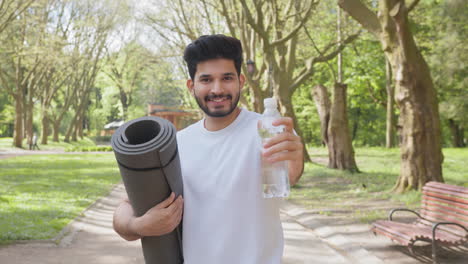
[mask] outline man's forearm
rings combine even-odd
[[[141,238],[141,236],[137,233],[134,222],[137,220],[133,215],[133,210],[131,206],[128,201],[123,201],[116,210],[114,214],[113,221],[113,227],[116,232],[123,238],[128,241],[133,241]]]
[[[303,173],[304,168],[304,164],[303,160],[299,160],[301,161],[289,161],[288,167],[289,171],[289,177],[290,185],[292,186],[296,184],[299,180]]]

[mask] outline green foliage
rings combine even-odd
[[[82,101],[88,102],[84,122],[87,135],[98,135],[106,123],[125,118],[119,86],[131,99],[125,113],[127,120],[147,115],[147,103],[196,109],[197,105],[185,87],[186,70],[181,58],[183,49],[188,42],[199,35],[226,31],[226,23],[223,16],[215,12],[219,3],[209,1],[209,5],[196,1],[179,2],[163,1],[156,11],[147,7],[151,4],[129,6],[129,1],[37,1],[22,15],[18,15],[0,35],[0,73],[5,78],[0,81],[0,136],[11,136],[15,113],[13,93],[18,91],[15,85],[15,65],[21,60],[22,76],[26,76],[34,69],[38,70],[32,76],[46,75],[36,90],[27,91],[34,94],[34,130],[40,132],[45,87],[54,87],[64,81],[53,96],[46,113],[54,120],[63,112],[64,117],[60,125],[60,132],[64,134],[74,117],[78,103]],[[468,47],[465,43],[468,36],[466,23],[468,2],[463,0],[422,0],[410,14],[411,26],[418,44],[428,62],[439,96],[444,146],[451,145],[452,134],[447,120],[454,121],[460,128],[465,130],[465,142],[468,129],[468,74],[466,66]],[[343,51],[344,82],[348,85],[348,113],[350,129],[354,146],[382,146],[385,142],[386,99],[385,82],[385,61],[380,45],[368,32],[362,32],[358,40],[347,46]],[[319,1],[306,23],[306,30],[301,29],[298,36],[296,66],[293,75],[298,75],[305,63],[305,59],[316,55],[337,38],[336,27],[337,4],[333,1]],[[315,64],[313,77],[297,89],[292,97],[292,102],[305,142],[310,145],[321,145],[319,117],[310,93],[315,84],[323,84],[330,89],[336,79],[336,59],[323,63]],[[91,92],[84,100],[71,88],[84,86],[85,80],[79,78],[91,67],[92,59],[98,51],[91,48],[94,38],[98,36],[97,24],[102,26],[109,38],[97,62],[99,72],[95,83],[90,84]],[[182,7],[190,22],[186,24],[192,31],[187,35],[180,35],[173,29],[179,26],[177,17]],[[359,31],[361,27],[347,15],[343,15],[343,37]],[[261,45],[257,44],[254,54],[256,62],[262,61]],[[141,8],[145,18],[137,21],[134,9]],[[75,18],[68,13],[59,16],[60,10],[76,10]],[[376,1],[364,1],[375,12]],[[60,30],[70,22],[69,36]],[[292,20],[288,18],[284,27],[289,28]],[[286,2],[278,2],[278,8],[283,8]],[[45,10],[51,10],[45,21]],[[271,11],[265,5],[265,12]],[[71,107],[67,108],[67,102],[71,103]]]
[[[343,53],[344,81],[348,87],[348,115],[350,130],[352,134],[353,144],[357,146],[380,146],[385,145],[386,96],[385,83],[385,61],[384,56],[380,48],[380,44],[372,39],[371,36],[365,34],[360,38],[346,48]],[[316,146],[321,144],[320,123],[315,104],[312,98],[311,93],[314,86],[318,84],[322,84],[329,88],[330,95],[335,81],[333,74],[335,70],[336,60],[332,60],[329,64],[323,64],[319,66],[314,78],[298,89],[293,98],[293,103],[298,119],[300,125],[304,132],[304,141]],[[328,69],[332,66],[332,70]]]
[[[113,155],[107,154],[89,154],[85,155],[63,155],[25,156],[0,160],[0,243],[6,243],[17,240],[26,240],[49,239],[54,237],[72,220],[97,199],[106,194],[120,179]]]
[[[150,71],[145,72],[145,82],[138,94],[139,102],[142,103],[148,103],[159,104],[169,106],[181,106],[183,102],[183,91],[186,89],[183,83],[175,79],[174,70],[174,66],[168,61],[162,61],[152,66]]]
[[[91,128],[97,132],[101,130],[105,124],[116,120],[120,120],[124,119],[124,111],[121,99],[122,94],[119,89],[124,89],[129,103],[126,115],[128,120],[133,119],[147,115],[147,106],[149,103],[158,104],[175,107],[179,107],[183,104],[185,93],[185,89],[182,83],[176,79],[175,71],[173,63],[161,58],[151,51],[134,42],[132,42],[110,56],[110,59],[106,60],[103,72],[98,76],[97,87],[94,98],[92,98],[93,104],[90,108],[89,114],[91,122]],[[119,74],[116,73],[122,73],[122,78],[118,79]],[[134,83],[130,83],[133,79]]]
[[[307,85],[301,85],[293,96],[293,105],[296,115],[298,123],[303,133],[303,139],[307,144],[311,144],[316,146],[321,145],[321,137],[320,122],[316,107],[312,100],[311,91],[312,88]]]
[[[435,85],[437,89],[440,105],[440,110],[444,132],[444,144],[448,146],[452,136],[448,127],[447,128],[448,118],[454,121],[467,131],[468,125],[468,89],[466,89],[468,82],[468,69],[466,65],[468,58],[468,47],[465,42],[468,38],[468,29],[466,25],[468,14],[466,11],[468,7],[468,2],[463,0],[433,0],[431,1],[422,1],[413,13],[412,20],[416,38],[428,62]]]
[[[345,50],[343,54],[344,60],[344,72],[345,78],[344,82],[348,85],[348,114],[350,129],[352,134],[353,144],[357,146],[380,146],[385,145],[386,111],[386,102],[387,98],[385,78],[385,59],[379,43],[367,34],[363,34],[360,39],[351,44],[349,48]]]

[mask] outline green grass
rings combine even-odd
[[[47,145],[42,145],[39,139],[38,144],[40,150],[64,150],[75,147],[89,147],[96,146],[94,142],[89,138],[86,137],[75,142],[70,142],[68,143],[63,141],[63,136],[60,137],[60,142],[53,142],[51,137],[49,137]],[[11,150],[16,148],[13,145],[13,138],[9,137],[0,138],[0,151]],[[30,149],[25,138],[23,141],[23,149]]]
[[[23,156],[0,160],[0,244],[8,243],[17,240],[25,240],[48,239],[52,238],[73,219],[77,216],[86,208],[99,198],[108,193],[113,185],[119,182],[120,178],[113,154],[81,154],[79,155],[45,155]]]
[[[115,183],[119,182],[120,178],[113,154],[80,154],[78,155],[45,155],[23,156],[0,160],[0,244],[18,240],[50,239],[57,235],[59,231],[97,199],[106,194]],[[305,172],[298,185],[293,188],[289,199],[322,215],[342,215],[364,222],[369,222],[386,217],[388,208],[398,206],[419,207],[420,193],[415,190],[401,195],[390,192],[399,174],[399,149],[360,148],[356,150],[356,158],[361,173],[353,173],[329,169],[322,165],[306,164]],[[468,174],[465,163],[468,158],[468,149],[444,149],[445,160],[444,165],[444,177],[447,183],[468,186]],[[313,159],[327,160],[327,150],[323,148],[315,148],[310,152]],[[0,150],[8,140],[0,139]]]
[[[419,191],[412,191],[402,194],[391,193],[391,190],[397,180],[400,169],[400,158],[399,149],[376,148],[359,148],[355,149],[357,163],[361,173],[353,173],[329,169],[322,165],[314,164],[306,164],[305,172],[299,183],[293,188],[289,199],[321,214],[325,211],[329,214],[341,214],[353,217],[363,222],[370,222],[376,219],[385,218],[387,214],[388,208],[399,206],[413,208],[418,208],[420,203],[421,195]],[[468,172],[465,165],[468,158],[468,149],[443,149],[445,158],[443,166],[444,179],[448,183],[468,187]],[[310,152],[312,159],[327,162],[328,153],[326,148],[312,148]]]
[[[87,146],[89,147],[74,146],[76,147],[68,148],[64,151],[69,152],[110,152],[113,150],[111,146]]]

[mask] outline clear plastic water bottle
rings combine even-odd
[[[262,155],[262,167],[263,189],[263,198],[285,197],[289,196],[290,188],[288,173],[288,165],[286,161],[271,163],[265,160]],[[283,132],[284,130],[284,126],[273,126],[272,122],[282,116],[277,109],[277,101],[273,98],[266,98],[264,101],[265,110],[258,124],[258,130],[259,134],[262,139],[262,144],[272,137]]]

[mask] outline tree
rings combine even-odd
[[[335,75],[333,67],[332,70],[335,81],[333,87],[333,100],[330,101],[326,86],[320,85],[315,86],[312,93],[319,115],[321,123],[322,140],[328,149],[329,155],[329,160],[328,167],[331,168],[354,171],[359,171],[356,165],[349,127],[347,105],[347,86],[344,82],[343,55],[341,51],[337,54],[337,72]],[[340,9],[339,8],[336,16],[337,24],[336,32],[337,38],[337,45],[340,46],[342,41],[342,21]]]
[[[349,132],[347,112],[346,93],[347,89],[346,85],[335,81],[334,88],[333,101],[331,101],[326,87],[322,85],[315,86],[312,93],[319,115],[321,126],[322,139],[324,143],[328,148],[329,156],[329,160],[328,167],[345,170],[349,170],[354,172],[359,171],[354,158],[354,152],[351,141],[351,133]]]
[[[298,46],[301,41],[313,42],[305,33],[307,23],[312,17],[312,11],[319,2],[313,1],[279,1],[273,0],[251,3],[244,0],[239,1],[223,0],[221,12],[225,19],[231,34],[238,37],[242,42],[247,58],[258,58],[259,70],[252,76],[247,77],[250,95],[253,100],[253,108],[260,113],[263,108],[263,98],[272,95],[278,98],[282,114],[293,118],[297,133],[302,137],[302,131],[298,125],[297,120],[292,104],[292,96],[299,86],[313,76],[316,64],[326,62],[336,57],[339,52],[344,49],[345,45],[357,38],[358,33],[347,36],[340,45],[336,46],[336,41],[332,41],[317,53],[303,55]],[[310,160],[306,148],[305,155],[306,160]]]
[[[33,4],[34,0],[0,0],[0,34],[12,23],[15,21],[16,17],[21,15],[27,8]]]
[[[184,102],[183,96],[185,89],[185,81],[177,81],[172,73],[175,66],[171,63],[164,61],[162,61],[157,64],[152,65],[144,72],[142,85],[138,95],[140,104],[145,104],[150,103],[158,105],[163,105],[171,107],[180,107]]]
[[[90,97],[92,90],[95,89],[95,83],[97,75],[101,69],[106,45],[108,45],[108,39],[111,32],[114,27],[118,22],[120,18],[118,15],[122,8],[126,8],[123,1],[116,1],[87,2],[80,2],[78,6],[82,21],[78,21],[75,25],[74,29],[76,36],[73,40],[73,55],[76,59],[76,64],[79,70],[75,73],[75,77],[73,81],[73,92],[74,96],[71,106],[74,111],[73,116],[65,134],[64,141],[76,141],[78,136],[83,138],[83,124],[85,123],[87,110],[91,102]]]
[[[42,53],[43,41],[41,29],[44,27],[44,19],[47,15],[47,4],[43,1],[38,1],[29,7],[28,12],[23,12],[9,21],[9,26],[3,30],[9,37],[2,36],[2,43],[4,54],[2,54],[2,63],[0,67],[0,79],[2,86],[13,98],[15,103],[14,147],[22,147],[22,142],[25,134],[32,140],[33,104],[33,99],[37,91],[37,85],[43,77],[47,66],[43,62],[44,54]]]
[[[157,59],[155,55],[140,44],[134,40],[125,45],[123,48],[107,56],[107,65],[105,72],[112,81],[114,85],[118,88],[123,112],[123,120],[127,120],[128,107],[132,104],[134,94],[136,90],[142,83],[144,71],[148,69],[153,64],[157,64]]]
[[[221,33],[225,32],[225,24],[222,17],[218,15],[210,0],[195,1],[193,0],[184,1],[180,0],[173,1],[169,0],[163,1],[159,0],[157,1],[153,0],[152,3],[159,8],[155,10],[148,9],[143,11],[143,15],[142,22],[150,27],[152,31],[157,34],[150,34],[154,36],[153,44],[159,43],[163,43],[158,49],[159,57],[175,58],[172,62],[177,64],[180,72],[184,74],[184,79],[189,75],[181,56],[187,44],[202,35]]]
[[[395,98],[400,110],[399,122],[401,142],[401,173],[393,190],[401,192],[411,189],[421,189],[424,184],[429,181],[443,181],[442,172],[442,166],[443,157],[441,149],[441,133],[437,97],[428,66],[414,40],[408,20],[408,15],[415,7],[419,0],[415,0],[407,7],[404,0],[378,0],[378,16],[359,0],[339,0],[339,6],[377,38],[379,39],[386,56],[392,66],[395,82]]]

